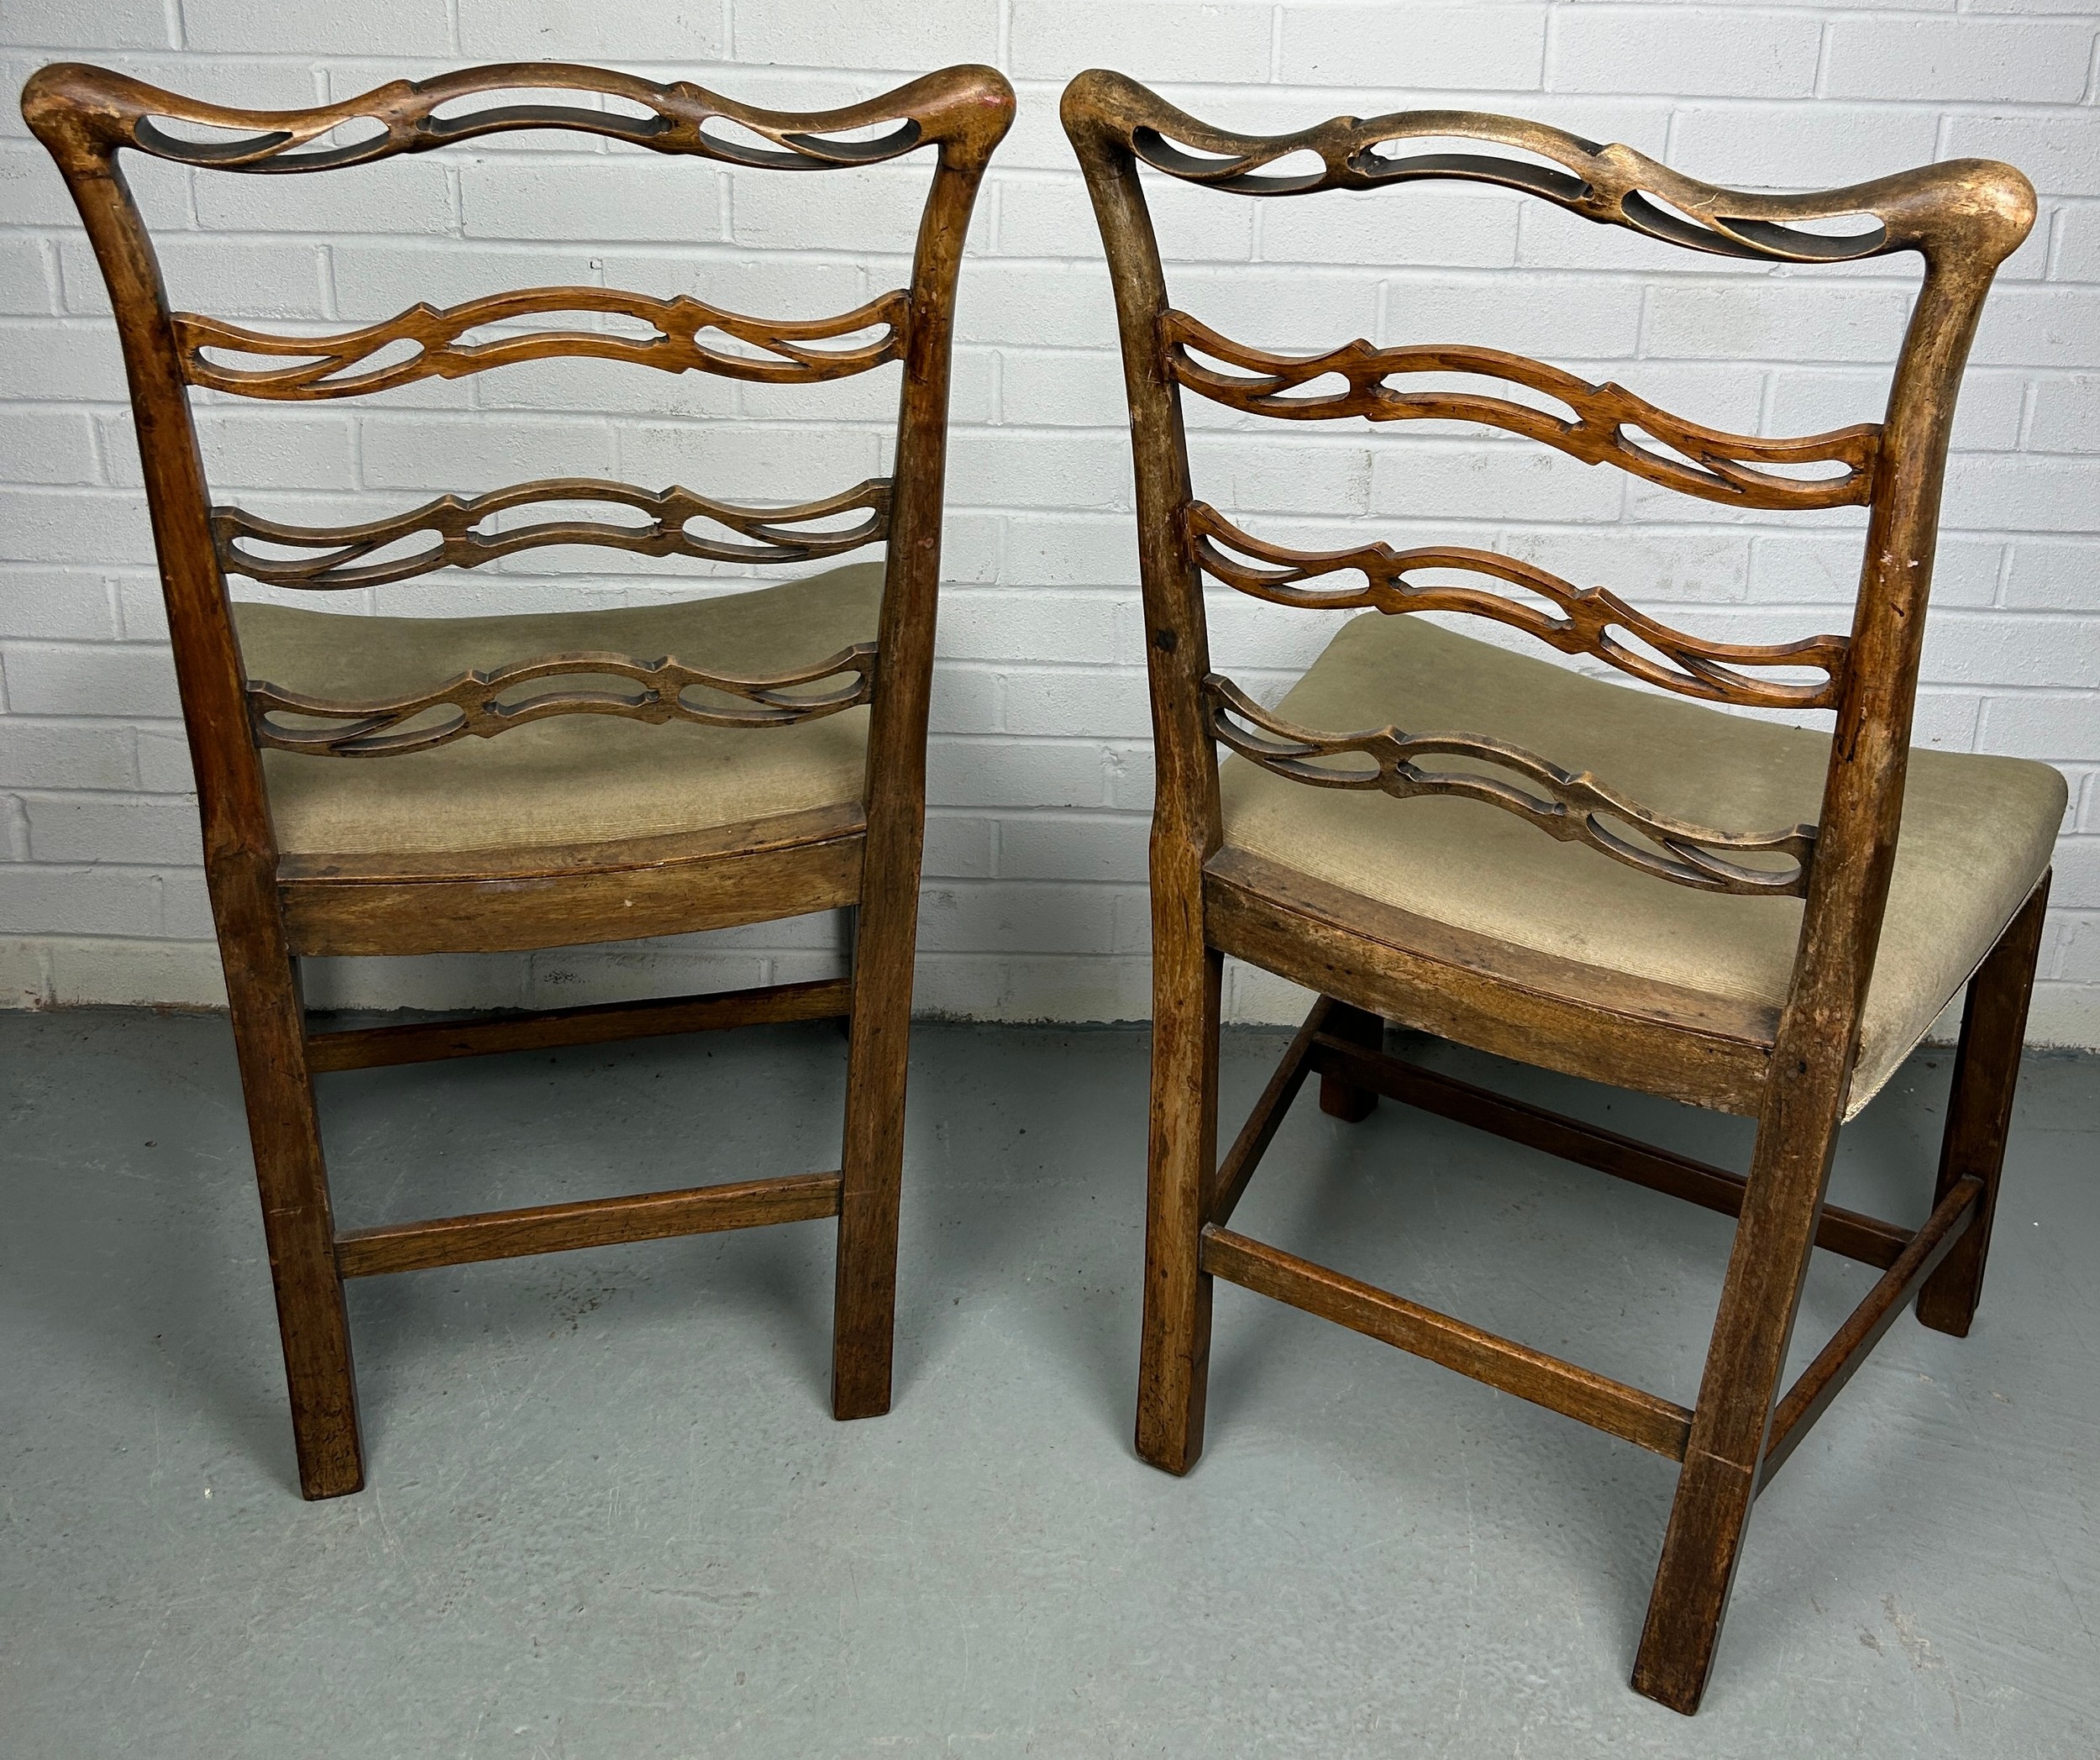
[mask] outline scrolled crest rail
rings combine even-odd
[[[1429,178],[1488,182],[1540,197],[1594,222],[1617,225],[1664,243],[1720,255],[1777,262],[1831,263],[1971,242],[2008,251],[2033,222],[2034,192],[2017,172],[1990,160],[1956,160],[1842,188],[1792,196],[1733,191],[1688,176],[1623,144],[1601,144],[1542,123],[1485,113],[1447,109],[1410,111],[1366,119],[1342,116],[1286,135],[1248,135],[1217,128],[1182,111],[1126,76],[1096,68],[1074,80],[1064,108],[1075,123],[1119,141],[1141,163],[1183,181],[1250,196],[1278,197],[1337,189],[1365,191]],[[1305,153],[1320,161],[1316,169],[1268,170]],[[1410,155],[1402,144],[1420,140],[1428,150]],[[1841,234],[1811,229],[1844,225]]]
[[[1844,637],[1826,633],[1783,644],[1717,644],[1671,628],[1601,588],[1580,588],[1530,564],[1487,551],[1443,545],[1396,551],[1382,542],[1330,553],[1294,550],[1251,537],[1205,502],[1189,507],[1185,517],[1194,559],[1204,572],[1252,596],[1304,609],[1373,609],[1393,615],[1431,610],[1469,612],[1520,629],[1566,654],[1591,655],[1641,680],[1677,694],[1748,707],[1824,710],[1837,705],[1850,644]],[[1494,579],[1538,595],[1559,608],[1560,617],[1485,588],[1409,582],[1410,573],[1435,569],[1460,570]],[[1745,666],[1814,670],[1824,675],[1819,683],[1759,678],[1739,670]],[[1326,575],[1354,571],[1364,576],[1362,587],[1324,591],[1302,584]],[[1640,641],[1648,653],[1613,635],[1615,628]]]
[[[870,702],[877,670],[877,647],[859,643],[809,667],[779,675],[753,676],[706,672],[668,656],[647,661],[607,652],[550,655],[493,670],[470,670],[426,694],[359,702],[308,696],[251,679],[245,686],[251,727],[260,746],[311,755],[347,757],[386,756],[429,749],[468,736],[487,738],[550,716],[575,713],[607,714],[659,724],[673,720],[729,728],[780,728],[819,718]],[[536,679],[575,675],[629,680],[641,688],[631,693],[597,687],[555,691],[505,698]],[[853,682],[815,695],[799,694],[798,688],[850,674]],[[746,707],[687,700],[694,689],[739,700]],[[453,712],[421,728],[413,724],[439,708]]]
[[[213,508],[210,525],[222,568],[227,572],[275,586],[323,591],[394,583],[449,566],[468,570],[518,552],[554,545],[588,544],[650,555],[750,564],[790,563],[842,554],[887,538],[892,486],[888,479],[872,479],[828,498],[788,507],[753,508],[718,502],[677,486],[657,491],[593,479],[548,479],[523,483],[468,498],[449,494],[396,516],[341,528],[297,526],[264,519],[228,505]],[[475,528],[498,513],[534,504],[598,502],[634,508],[652,517],[643,523],[550,519],[486,533]],[[705,520],[738,535],[743,543],[696,535],[688,528],[694,520]],[[431,542],[405,554],[368,561],[379,552],[425,533]],[[866,517],[845,527],[814,528],[813,523],[859,511]],[[257,543],[313,554],[269,557],[251,548]]]
[[[1709,500],[1756,507],[1803,510],[1864,503],[1870,499],[1880,428],[1863,423],[1811,437],[1765,439],[1709,428],[1661,409],[1614,383],[1594,385],[1559,368],[1499,349],[1459,344],[1378,348],[1361,339],[1318,356],[1284,357],[1229,339],[1183,312],[1169,311],[1161,321],[1170,370],[1179,383],[1221,405],[1255,414],[1303,421],[1362,416],[1373,422],[1441,418],[1478,423],[1536,440],[1590,464],[1609,463],[1667,487]],[[1562,402],[1574,420],[1504,397],[1452,390],[1399,391],[1385,382],[1394,376],[1420,374],[1473,374],[1526,387]],[[1818,477],[1791,477],[1756,466],[1835,464],[1840,470]],[[1345,389],[1294,395],[1298,388],[1334,375],[1346,381]],[[1240,370],[1223,373],[1203,357]]]
[[[1733,833],[1662,815],[1611,791],[1588,773],[1572,773],[1532,753],[1488,737],[1460,733],[1407,733],[1394,727],[1329,734],[1297,726],[1267,712],[1230,680],[1214,672],[1204,680],[1203,701],[1209,732],[1230,749],[1273,774],[1316,786],[1380,791],[1398,799],[1441,794],[1476,800],[1509,812],[1560,841],[1578,843],[1653,876],[1696,890],[1759,896],[1804,896],[1817,827],[1803,823],[1771,833]],[[1467,770],[1425,769],[1415,760],[1440,754],[1488,765],[1536,785],[1536,792],[1504,777]],[[1789,859],[1784,866],[1747,866],[1735,857],[1761,854]],[[1333,761],[1354,755],[1371,759],[1371,768],[1339,768]],[[1634,838],[1614,828],[1613,821],[1632,830]]]
[[[768,169],[820,171],[876,165],[931,144],[985,155],[1004,131],[1011,99],[990,69],[951,67],[858,104],[816,113],[780,112],[739,103],[686,81],[661,84],[607,69],[546,62],[473,66],[427,81],[396,81],[335,103],[287,112],[232,108],[181,97],[106,69],[62,63],[39,71],[24,87],[24,108],[35,123],[39,111],[99,151],[126,147],[198,169],[268,174],[314,172],[362,165],[501,132],[552,129],[601,135],[655,150]],[[439,113],[480,96],[530,91],[576,94],[624,108],[566,103],[502,102],[448,115]],[[199,139],[169,132],[165,122],[218,131],[222,138]]]

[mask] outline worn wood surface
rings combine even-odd
[[[1983,1187],[1976,1219],[1957,1242],[1940,1269],[1919,1287],[1915,1312],[1921,1324],[1956,1337],[1967,1336],[1979,1299],[2000,1183],[2027,1017],[2045,917],[2051,876],[2046,874],[1969,983],[1935,1193],[1938,1203],[1963,1179],[1976,1178]]]
[[[837,1216],[841,1177],[833,1172],[774,1177],[731,1184],[392,1224],[344,1232],[335,1238],[335,1259],[343,1277],[349,1278]]]
[[[1341,1067],[1324,1067],[1315,1059],[1311,1065],[1321,1074],[1319,1103],[1321,1112],[1347,1122],[1360,1122],[1370,1116],[1380,1098],[1378,1090],[1350,1080]],[[1384,1022],[1378,1016],[1326,997],[1321,1000],[1328,1005],[1327,1022],[1319,1036],[1336,1043],[1350,1045],[1375,1055],[1383,1042]]]
[[[1121,74],[1094,70],[1074,80],[1062,108],[1088,181],[1116,293],[1130,411],[1158,780],[1152,865],[1156,1042],[1140,1452],[1184,1471],[1184,1417],[1202,1407],[1191,1290],[1230,1258],[1210,1235],[1190,1241],[1209,1179],[1203,1114],[1214,1102],[1189,1034],[1215,1035],[1200,1000],[1206,964],[1221,952],[1247,959],[1341,1004],[1571,1074],[1756,1116],[1760,1132],[1746,1181],[1465,1100],[1476,1120],[1740,1214],[1698,1405],[1669,1446],[1684,1465],[1634,1676],[1641,1692],[1688,1713],[1704,1690],[1754,1491],[1809,1253],[1820,1239],[1885,1253],[1872,1219],[1825,1221],[1823,1195],[1877,943],[1899,820],[1940,494],[1955,398],[1975,324],[1998,265],[2027,235],[2035,208],[2027,181],[2009,166],[1954,161],[1810,196],[1751,194],[1692,180],[1623,145],[1604,146],[1530,121],[1449,109],[1329,122],[1268,136],[1238,134],[1194,118]],[[1320,759],[1368,754],[1379,785],[1404,780],[1417,750],[1462,752],[1509,766],[1491,728],[1441,730],[1413,748],[1394,729],[1326,734],[1279,725],[1209,667],[1201,574],[1280,602],[1475,612],[1667,688],[1731,702],[1827,707],[1835,714],[1830,759],[1817,824],[1749,836],[1795,859],[1778,889],[1804,897],[1803,927],[1787,1006],[1777,1013],[1515,949],[1361,897],[1221,845],[1215,740],[1314,785],[1336,785]],[[1619,386],[1590,384],[1541,363],[1438,340],[1386,348],[1358,340],[1324,354],[1282,356],[1233,340],[1175,312],[1168,299],[1139,165],[1194,185],[1247,196],[1374,190],[1425,178],[1491,182],[1659,242],[1767,264],[1856,261],[1912,251],[1924,271],[1883,422],[1797,440],[1731,435],[1684,422]],[[1235,527],[1194,497],[1178,397],[1184,387],[1247,412],[1291,420],[1423,416],[1484,422],[1692,495],[1749,507],[1869,506],[1864,562],[1851,633],[1810,638],[1791,651],[1707,644],[1491,552],[1286,551]],[[1725,880],[1730,828],[1650,826],[1640,864],[1664,880]],[[1992,1165],[2006,1075],[1971,1074],[1942,1187]],[[1550,786],[1525,817],[1562,835],[1577,817],[1602,831],[1629,805],[1604,794],[1579,801],[1538,765],[1515,766]],[[1388,381],[1427,371],[1483,374],[1562,402],[1566,417],[1510,398],[1401,390]],[[2003,1040],[2016,1012],[2009,978],[1985,980],[1975,1055],[2001,1071],[2018,1049]],[[1450,1348],[1446,1335],[1391,1320],[1393,1297],[1317,1296],[1412,1348]],[[1324,1059],[1347,1080],[1369,1069],[1343,1036],[1293,1047],[1293,1080]],[[1551,612],[1487,587],[1415,585],[1409,569],[1455,569],[1538,594]],[[1760,668],[1803,664],[1823,675],[1808,683],[1756,676]],[[1326,1289],[1318,1267],[1293,1269],[1299,1295]],[[1360,573],[1362,589],[1307,586],[1332,573]],[[1236,1193],[1252,1169],[1238,1157],[1221,1190]],[[1506,1360],[1462,1361],[1469,1374],[1509,1373]],[[1651,653],[1616,640],[1614,628],[1651,642]]]
[[[884,1395],[843,1401],[842,1416],[886,1405],[895,1213],[939,540],[950,341],[962,238],[984,167],[1012,119],[1011,87],[991,68],[953,67],[841,109],[799,113],[744,106],[691,86],[553,62],[477,67],[289,113],[240,109],[184,98],[106,69],[60,63],[26,81],[22,109],[71,189],[108,290],[123,352],[200,805],[206,869],[229,991],[281,1324],[302,1490],[312,1498],[357,1489],[363,1481],[354,1379],[294,955],[524,948],[690,931],[859,903],[869,922],[853,983],[845,1168],[816,1214],[840,1214],[842,1381]],[[273,541],[270,523],[211,507],[187,392],[192,383],[279,399],[351,396],[431,375],[449,378],[519,360],[577,355],[781,383],[806,383],[904,362],[894,479],[764,517],[686,492],[584,483],[584,499],[625,502],[655,517],[647,529],[576,521],[491,539],[475,533],[478,519],[580,485],[566,480],[521,485],[341,529],[276,528],[300,586],[347,586],[375,547],[428,529],[408,573],[555,541],[704,554],[683,523],[703,514],[743,539],[735,560],[786,561],[888,533],[889,554],[877,649],[852,666],[872,715],[864,806],[598,848],[461,850],[428,859],[356,854],[281,859],[224,581],[228,568],[271,578],[242,540]],[[574,131],[740,166],[806,171],[869,165],[930,147],[936,160],[906,287],[837,318],[778,323],[611,289],[528,288],[443,311],[424,305],[345,336],[290,339],[171,310],[149,234],[125,182],[122,155],[136,151],[206,174],[317,173],[522,129]],[[656,1202],[664,1216],[727,1215],[723,1199],[690,1195],[453,1224],[452,1247],[527,1251],[623,1235]],[[564,700],[547,712],[680,713],[674,696],[702,677],[664,671],[669,658],[588,657],[642,686],[633,703]],[[466,341],[476,325],[565,313],[647,319],[654,339],[575,327]],[[386,761],[386,745],[415,710],[393,703],[312,762]],[[850,503],[871,517],[827,540],[794,528]],[[775,678],[740,691],[772,722],[809,706],[765,699],[793,686]],[[346,1249],[355,1265],[418,1248],[399,1232]],[[545,103],[474,98],[523,89],[548,92]],[[374,365],[391,343],[418,344],[407,362]],[[451,702],[466,722],[491,705]],[[169,119],[214,133],[173,134]]]
[[[1368,1335],[1677,1460],[1681,1458],[1692,1415],[1681,1406],[1484,1331],[1274,1248],[1212,1225],[1202,1232],[1202,1263],[1209,1273]]]
[[[1755,1110],[1777,1024],[1774,1011],[1558,959],[1410,913],[1241,850],[1223,848],[1207,864],[1204,892],[1205,933],[1226,952],[1407,1027],[1521,1061],[1592,1080],[1626,1082],[1696,1105],[1736,1113]]]
[[[1607,588],[1578,586],[1534,563],[1467,546],[1431,544],[1396,551],[1382,541],[1333,550],[1310,551],[1283,546],[1249,534],[1205,502],[1194,502],[1184,517],[1193,554],[1204,573],[1253,598],[1298,608],[1329,611],[1371,609],[1390,614],[1446,610],[1478,615],[1521,632],[1564,654],[1598,659],[1642,681],[1688,697],[1749,707],[1831,708],[1837,701],[1847,644],[1844,637],[1822,634],[1766,644],[1724,643],[1682,631],[1642,612]],[[1454,571],[1513,587],[1546,602],[1551,610],[1485,586],[1451,582]],[[1800,683],[1756,675],[1756,670],[1784,668],[1820,672],[1823,678]],[[1362,586],[1312,584],[1353,575]],[[1433,571],[1436,579],[1417,582],[1410,576]],[[1620,639],[1620,632],[1637,638],[1640,647]]]
[[[313,956],[525,949],[698,932],[848,906],[862,896],[864,837],[854,812],[811,814],[805,822],[814,834],[788,838],[759,821],[743,827],[753,842],[739,848],[718,828],[686,837],[647,840],[654,853],[648,858],[571,868],[557,851],[547,872],[528,871],[544,859],[534,851],[488,852],[491,871],[478,876],[414,870],[459,865],[456,859],[425,864],[390,858],[344,865],[399,871],[316,875],[310,862],[280,884],[283,917],[294,952]]]
[[[1242,1194],[1312,1069],[1308,1059],[1314,1043],[1341,1005],[1325,996],[1317,1000],[1273,1074],[1218,1170],[1204,1208],[1205,1221],[1221,1227],[1227,1223]]]
[[[1163,322],[1170,367],[1178,384],[1234,410],[1289,419],[1448,420],[1479,423],[1534,439],[1589,464],[1608,462],[1652,482],[1709,500],[1767,509],[1805,510],[1865,502],[1869,497],[1880,430],[1876,424],[1859,424],[1819,435],[1774,439],[1728,433],[1677,417],[1614,384],[1596,386],[1567,371],[1504,350],[1461,345],[1418,345],[1380,349],[1362,338],[1316,356],[1281,355],[1234,341],[1182,312],[1172,311]],[[1468,391],[1397,391],[1387,381],[1413,374],[1495,378],[1543,394],[1570,410],[1568,418],[1532,403]],[[1798,467],[1820,462],[1840,468],[1813,477],[1791,476],[1756,468],[1767,463]],[[1343,387],[1304,393],[1300,387],[1338,377]],[[1234,370],[1221,373],[1206,359]]]
[[[1985,1191],[1982,1180],[1965,1176],[1942,1195],[1930,1216],[1780,1401],[1773,1414],[1759,1470],[1759,1493],[1898,1317],[1903,1306],[1977,1225],[1976,1209]]]
[[[214,507],[211,518],[221,565],[228,574],[307,591],[341,591],[398,582],[447,567],[469,570],[534,549],[581,543],[643,554],[738,563],[791,563],[841,554],[886,538],[890,481],[872,478],[838,493],[792,506],[753,508],[675,486],[655,491],[596,478],[539,479],[475,496],[445,495],[406,512],[342,527],[315,527],[266,519],[232,506]],[[650,516],[644,523],[559,519],[479,531],[492,516],[544,503],[578,502],[624,506]],[[421,535],[430,540],[417,549],[377,561],[372,554]],[[716,539],[688,529],[698,518],[735,536]],[[865,514],[859,523],[843,528],[813,524],[856,511]],[[260,542],[274,551],[305,550],[305,555],[265,554],[254,548]]]
[[[1368,1054],[1363,1048],[1320,1033],[1310,1040],[1305,1054],[1310,1068],[1329,1076],[1615,1177],[1732,1216],[1740,1214],[1748,1184],[1743,1176],[1487,1090],[1399,1058]],[[1871,1216],[1826,1204],[1817,1232],[1816,1246],[1880,1269],[1894,1263],[1912,1238],[1912,1232]]]
[[[1406,733],[1394,726],[1330,733],[1304,728],[1266,710],[1229,680],[1215,674],[1205,680],[1205,702],[1209,728],[1218,742],[1270,773],[1315,786],[1381,792],[1399,800],[1441,795],[1471,800],[1513,814],[1559,841],[1577,843],[1656,879],[1700,890],[1761,896],[1800,896],[1805,892],[1815,827],[1803,823],[1763,832],[1733,833],[1664,816],[1601,785],[1589,772],[1572,773],[1535,753],[1488,736],[1454,732]],[[1494,765],[1501,775],[1425,766],[1419,759],[1441,754]],[[1734,859],[1746,854],[1782,858],[1772,866],[1752,866]],[[1324,760],[1368,758],[1371,767]]]
[[[499,1013],[443,1021],[307,1033],[307,1067],[315,1073],[396,1065],[552,1048],[618,1042],[640,1038],[757,1024],[848,1017],[851,1011],[851,980],[840,979],[781,985],[731,992],[604,1004],[529,1013]]]

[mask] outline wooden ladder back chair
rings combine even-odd
[[[1184,1473],[1201,1449],[1212,1279],[1221,1277],[1399,1346],[1680,1461],[1683,1472],[1633,1678],[1637,1690],[1688,1714],[1701,1698],[1751,1503],[1910,1297],[1925,1325],[1966,1332],[1982,1276],[2064,785],[2046,765],[1907,749],[1949,428],[1965,357],[1995,270],[2032,224],[2033,192],[2013,169],[1955,161],[1818,196],[1743,195],[1690,180],[1637,153],[1518,120],[1451,110],[1334,120],[1290,135],[1246,137],[1199,122],[1120,74],[1093,71],[1067,88],[1063,116],[1089,185],[1115,286],[1130,405],[1158,783],[1151,847],[1155,1020],[1138,1452],[1152,1464]],[[1754,261],[1833,263],[1914,250],[1924,272],[1882,423],[1787,440],[1722,433],[1522,356],[1441,343],[1279,357],[1220,334],[1169,305],[1140,167],[1236,195],[1279,197],[1447,178],[1501,185],[1670,245]],[[1386,1095],[1739,1217],[1703,1382],[1689,1411],[1234,1232],[1231,1211],[1299,1085],[1316,1071],[1326,1111],[1355,1119]],[[1505,430],[1727,507],[1869,510],[1851,633],[1758,647],[1704,640],[1522,561],[1472,549],[1291,550],[1242,529],[1193,492],[1179,399],[1185,390],[1237,411],[1299,420],[1456,418]],[[1753,720],[1591,678],[1403,616],[1355,618],[1273,712],[1210,668],[1204,576],[1284,606],[1473,612],[1706,703],[1831,712],[1835,734]],[[1916,1230],[1824,1205],[1835,1136],[1967,980],[1966,1011],[1934,1206]],[[1382,1052],[1384,1020],[1557,1070],[1757,1118],[1748,1179],[1512,1101]],[[1215,1139],[1221,959],[1247,959],[1320,995],[1222,1165]],[[1777,1387],[1813,1245],[1882,1269],[1873,1290],[1783,1398]],[[1470,374],[1557,399],[1566,416],[1487,391],[1405,388],[1415,374]]]
[[[108,283],[123,348],[201,809],[204,850],[263,1204],[304,1495],[315,1499],[360,1489],[363,1471],[344,1278],[826,1216],[838,1218],[832,1405],[841,1419],[889,1407],[897,1217],[954,297],[967,222],[987,160],[1011,121],[1012,91],[992,69],[957,66],[837,111],[785,114],[597,68],[536,63],[476,67],[307,110],[261,113],[202,103],[85,65],[46,66],[24,87],[23,110],[65,175]],[[204,172],[319,173],[516,129],[572,130],[736,166],[809,173],[937,151],[907,286],[832,319],[779,322],[601,287],[537,287],[400,315],[338,336],[288,336],[173,311],[118,155],[130,150]],[[331,399],[564,355],[778,384],[806,384],[903,363],[894,475],[802,507],[735,507],[692,491],[570,478],[524,483],[337,529],[284,525],[211,502],[193,425],[189,387],[269,399]],[[311,1078],[320,1072],[754,1022],[851,1017],[842,1169],[338,1232],[333,1225]],[[295,964],[301,956],[520,949],[678,933],[857,906],[859,927],[850,977],[703,996],[360,1031],[310,1031]],[[557,544],[745,563],[796,563],[883,543],[887,560],[758,591],[676,605],[499,619],[347,618],[228,600],[226,576],[321,591],[386,583]],[[495,515],[542,503],[603,503],[643,519],[493,523]],[[477,95],[545,91],[549,101],[472,103]],[[587,327],[604,315],[639,321],[645,334]]]

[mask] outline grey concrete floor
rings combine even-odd
[[[351,1288],[372,1486],[324,1505],[299,1501],[229,1038],[223,1020],[83,1013],[0,1019],[0,1755],[42,1757],[1072,1755],[2089,1755],[2100,1752],[2100,1060],[2029,1060],[1982,1318],[1966,1342],[1900,1322],[1760,1505],[1705,1710],[1687,1722],[1625,1685],[1673,1484],[1669,1463],[1375,1343],[1221,1285],[1207,1457],[1185,1481],[1146,1468],[1131,1453],[1147,1038],[1142,1032],[922,1027],[916,1038],[895,1412],[842,1426],[826,1411],[832,1236],[823,1223],[372,1279]],[[1390,1105],[1353,1128],[1323,1118],[1305,1097],[1235,1226],[1688,1402],[1729,1239],[1725,1220]],[[323,1103],[344,1224],[835,1165],[843,1041],[821,1025],[324,1077]],[[1847,1135],[1835,1195],[1908,1221],[1924,1212],[1949,1059],[1924,1053]],[[1432,1055],[1530,1095],[1740,1166],[1745,1126],[1435,1048]],[[1796,1353],[1803,1361],[1865,1289],[1869,1273],[1819,1254]],[[1247,1032],[1227,1043],[1229,1122],[1252,1101],[1282,1038]]]

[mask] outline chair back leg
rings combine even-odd
[[[895,1309],[906,1097],[917,897],[915,851],[910,884],[869,886],[857,912],[836,1267],[832,1393],[834,1417],[842,1420],[882,1416],[890,1408]]]
[[[356,1385],[341,1278],[335,1255],[332,1206],[307,1052],[303,1003],[297,973],[267,881],[247,888],[220,876],[214,885],[228,996],[286,1366],[302,1495],[312,1500],[354,1493],[365,1484]]]
[[[1914,1310],[1922,1325],[1958,1337],[1966,1336],[1973,1319],[1983,1279],[2050,886],[2047,873],[1970,981],[1956,1062],[1935,1200],[1937,1205],[1964,1176],[1981,1179],[1985,1190],[1976,1220],[1919,1292]]]
[[[1346,1122],[1361,1122],[1372,1115],[1379,1098],[1374,1091],[1350,1084],[1343,1077],[1323,1073],[1320,1081],[1319,1104],[1321,1112]],[[1330,1034],[1376,1052],[1383,1044],[1383,1022],[1381,1017],[1338,1001],[1329,1013],[1326,1031]]]
[[[1181,917],[1170,927],[1158,906],[1164,889],[1154,886],[1154,991],[1144,1291],[1136,1446],[1141,1458],[1172,1474],[1186,1474],[1202,1450],[1211,1325],[1212,1279],[1200,1264],[1205,1206],[1215,1167],[1222,954],[1202,943],[1196,924]]]
[[[1632,1676],[1635,1690],[1687,1715],[1695,1713],[1704,1690],[1761,1471],[1765,1447],[1822,1206],[1840,1121],[1844,1066],[1834,1059],[1798,1085],[1775,1078],[1768,1091],[1677,1491]]]

